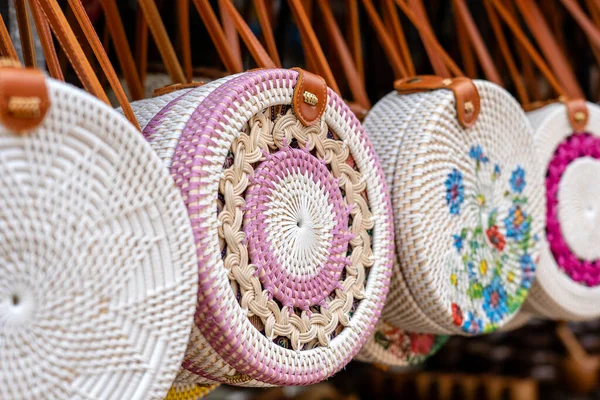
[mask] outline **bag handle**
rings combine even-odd
[[[350,49],[354,59],[354,63],[359,74],[360,79],[362,79],[364,85],[365,77],[365,73],[363,56],[362,45],[361,31],[359,9],[358,0],[346,0],[346,6],[348,18],[347,19],[347,25],[346,34]]]
[[[49,73],[53,78],[61,81],[65,81],[54,43],[52,39],[52,33],[48,24],[48,22],[44,16],[41,9],[38,7],[30,7],[32,12],[34,22],[42,47],[42,49]]]
[[[11,60],[20,65],[20,62],[9,33],[2,17],[0,14],[0,55]]]
[[[277,67],[281,67],[282,65],[280,57],[277,48],[274,34],[272,24],[271,10],[269,9],[265,0],[254,0],[254,4],[261,29],[262,35],[269,55]],[[273,4],[269,1],[269,5]]]
[[[563,87],[539,53],[535,49],[510,13],[502,4],[500,0],[485,0],[489,1],[497,13],[513,33],[513,34],[520,44],[527,52],[538,68],[555,91],[560,95],[560,99],[565,103],[570,124],[573,129],[577,131],[584,131],[588,118],[588,110],[584,99],[580,97],[572,97],[565,87]]]
[[[37,68],[33,34],[28,13],[26,1],[24,0],[14,0],[14,4],[17,22],[23,54],[23,59],[25,67]]]
[[[31,8],[40,7],[43,11],[51,28],[83,85],[86,90],[106,103],[110,104],[103,88],[93,70],[56,0],[29,0]],[[70,5],[74,6],[73,10],[89,40],[92,47],[123,109],[125,115],[134,126],[139,130],[139,126],[114,70],[96,34],[82,5],[79,0],[69,0]]]
[[[316,0],[323,18],[326,30],[336,50],[351,93],[355,101],[366,110],[371,109],[371,104],[366,91],[365,84],[353,60],[352,55],[337,23],[328,0]]]
[[[225,11],[227,6],[224,1],[218,0],[218,7],[220,15],[221,23],[225,36],[228,42],[229,47],[232,51],[232,53],[236,59],[239,65],[243,65],[242,54],[237,30],[231,15],[230,13]]]
[[[384,9],[384,23],[389,31],[392,32],[392,38],[400,50],[400,54],[405,67],[409,75],[416,75],[416,71],[404,32],[400,19],[398,15],[394,0],[383,0],[382,5]]]

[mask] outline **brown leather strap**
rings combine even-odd
[[[454,15],[455,24],[457,32],[457,37],[459,49],[463,63],[463,69],[465,72],[466,76],[473,77],[477,76],[477,66],[475,58],[471,47],[471,43],[467,32],[465,27],[460,20],[457,12],[455,10]]]
[[[354,100],[364,108],[368,110],[371,106],[364,84],[354,63],[350,51],[338,26],[332,11],[328,0],[317,0],[317,3],[323,16],[326,30],[334,45],[337,55],[339,58],[351,92]]]
[[[359,11],[358,0],[345,0],[346,10],[348,16],[347,21],[346,33],[347,41],[351,50],[351,54],[353,55],[355,65],[359,74],[361,80],[364,82],[365,78],[364,64],[362,46],[362,42]]]
[[[596,49],[600,49],[600,32],[591,20],[587,17],[585,13],[576,1],[570,0],[559,0],[569,12],[585,33],[592,44]]]
[[[398,92],[403,94],[443,89],[450,89],[454,94],[457,113],[457,119],[463,128],[468,128],[474,125],[478,117],[480,110],[480,97],[477,88],[471,79],[463,77],[451,78],[444,78],[437,76],[430,76],[424,75],[395,81],[394,87]]]
[[[573,129],[578,132],[584,132],[589,118],[587,106],[585,99],[571,99],[569,100],[565,100],[564,103],[567,109],[567,112],[570,124]]]
[[[487,80],[502,86],[502,81],[498,72],[476,25],[464,0],[453,0],[454,11],[455,11],[460,20],[461,24],[468,36],[474,49]]]
[[[452,76],[444,61],[440,58],[436,51],[436,49],[432,42],[428,40],[422,40],[422,41],[431,64],[436,75],[447,78]],[[421,1],[422,0],[399,0],[405,2],[413,10],[421,24],[422,29],[424,29],[430,34],[435,37],[435,35],[430,23],[427,13]]]
[[[175,83],[181,83],[186,82],[185,75],[176,55],[176,54],[160,15],[158,9],[154,0],[138,0],[138,4],[141,8],[147,21],[151,33],[160,53],[164,64],[171,79]]]
[[[185,89],[191,89],[203,86],[206,82],[188,82],[190,83],[185,83],[171,84],[154,90],[152,97],[156,97],[171,93],[177,91]]]
[[[243,66],[235,57],[229,46],[227,39],[216,15],[210,4],[209,0],[194,0],[194,4],[204,23],[221,59],[225,66],[225,67],[230,74],[242,72]]]
[[[110,33],[121,68],[130,93],[133,100],[138,100],[144,98],[144,91],[142,83],[140,80],[136,66],[127,38],[124,27],[117,5],[116,0],[100,0],[101,5],[105,16],[107,26]]]
[[[405,67],[409,75],[416,75],[416,72],[408,44],[397,11],[394,0],[383,0],[382,7],[383,5],[384,21],[388,30],[392,32],[396,44],[400,50],[400,54]]]
[[[517,96],[522,104],[528,104],[530,101],[526,88],[523,82],[516,63],[513,56],[501,24],[494,10],[488,1],[484,1],[484,6],[496,40],[504,61],[506,64],[516,89]]]
[[[50,103],[44,75],[41,71],[34,69],[12,68],[0,68],[0,121],[4,127],[14,131],[20,133],[33,129],[42,122],[50,106]]]
[[[399,53],[397,51],[393,41],[377,12],[372,0],[362,0],[363,5],[367,13],[371,25],[375,32],[382,47],[393,70],[396,79],[400,79],[410,75],[401,58]]]
[[[239,33],[250,52],[260,68],[276,68],[276,66],[266,51],[246,23],[243,17],[239,13],[236,8],[230,0],[220,0],[223,14],[227,14],[231,20],[235,28]]]
[[[137,63],[138,75],[141,83],[146,81],[147,65],[148,41],[148,29],[147,22],[140,7],[138,7],[136,13],[136,27],[135,50],[135,59]]]
[[[299,73],[294,90],[292,105],[294,111],[299,120],[306,126],[313,125],[319,123],[327,104],[327,85],[324,79],[320,76],[306,71],[299,68],[292,68]]]
[[[225,11],[225,2],[222,0],[218,1],[219,10],[221,18],[221,26],[222,26],[230,48],[234,56],[239,64],[243,66],[241,49],[239,41],[238,33],[235,25],[231,15]]]
[[[29,7],[32,12],[34,22],[41,43],[44,56],[50,76],[57,80],[64,81],[64,76],[60,64],[52,35],[52,33],[47,21],[42,11],[33,1],[29,0]]]
[[[576,77],[565,56],[556,42],[539,8],[533,0],[519,0],[516,4],[528,27],[535,38],[545,57],[560,81],[569,98],[584,98],[583,92],[579,86]]]
[[[262,37],[265,42],[266,48],[271,58],[277,67],[280,69],[282,65],[277,48],[274,34],[271,19],[272,19],[271,12],[265,0],[254,0],[254,4],[259,22],[261,26]],[[272,5],[271,1],[268,5]]]
[[[69,4],[95,55],[108,81],[116,96],[118,101],[122,108],[125,116],[131,121],[134,126],[140,130],[137,120],[131,108],[128,100],[125,94],[118,77],[92,24],[80,0],[68,0]],[[102,93],[105,97],[105,93],[102,90]]]
[[[191,48],[190,29],[190,16],[189,12],[190,4],[190,0],[176,0],[177,10],[178,33],[183,67],[187,82],[191,82],[193,78],[193,69]]]
[[[311,54],[316,64],[319,74],[324,78],[327,83],[336,93],[340,93],[339,88],[319,42],[313,29],[309,18],[305,10],[301,0],[288,0],[292,12],[300,33],[301,39],[305,54]]]
[[[3,19],[0,14],[0,55],[3,57],[9,58],[18,62],[19,62],[19,59],[13,44],[9,33]]]
[[[23,54],[23,60],[26,67],[37,67],[33,35],[27,5],[25,0],[15,0],[14,5],[16,13],[18,26]]]

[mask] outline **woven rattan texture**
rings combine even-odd
[[[391,268],[393,246],[391,212],[383,175],[372,149],[359,123],[339,98],[330,92],[323,123],[311,128],[303,127],[286,105],[291,103],[297,72],[283,70],[264,70],[244,74],[227,82],[220,80],[191,91],[167,105],[147,126],[144,132],[163,159],[174,156],[171,170],[184,195],[196,234],[201,284],[196,320],[184,367],[204,378],[206,382],[216,381],[248,386],[315,383],[333,374],[353,357],[371,332],[384,301]],[[270,241],[280,241],[283,237],[290,239],[279,246],[266,246]],[[320,283],[330,294],[324,298],[316,289]],[[341,278],[331,280],[330,273]]]
[[[168,172],[146,141],[123,117],[85,92],[65,84],[47,79],[51,107],[43,123],[27,134],[15,134],[0,127],[0,330],[0,398],[105,399],[164,398],[180,366],[189,337],[197,291],[197,262],[191,228],[184,203]]]
[[[204,398],[219,386],[218,384],[203,384],[197,383],[199,377],[185,370],[181,370],[176,379],[164,400],[198,400]]]
[[[481,99],[481,112],[475,127],[462,130],[456,119],[455,103],[452,93],[444,90],[407,95],[390,94],[375,105],[365,121],[365,125],[380,156],[391,190],[394,212],[399,269],[393,275],[384,317],[392,325],[415,331],[444,334],[479,334],[497,329],[509,321],[525,299],[532,281],[539,252],[539,236],[544,205],[542,176],[533,146],[530,125],[518,104],[506,91],[490,83],[475,80]]]
[[[600,107],[588,102],[589,120],[585,132],[574,133],[570,127],[565,106],[559,102],[529,113],[528,117],[534,128],[534,141],[546,179],[547,208],[545,218],[546,234],[543,238],[541,257],[537,278],[525,307],[537,315],[549,318],[578,320],[596,318],[600,315],[599,256],[597,241],[600,236],[600,185],[595,184],[600,170]]]

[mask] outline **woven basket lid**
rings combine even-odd
[[[589,117],[586,132],[573,132],[568,121],[566,108],[563,104],[555,103],[527,114],[534,128],[534,141],[546,180],[545,236],[543,236],[541,258],[537,278],[526,307],[538,315],[554,319],[580,320],[597,318],[600,314],[600,221],[600,183],[597,183],[600,172],[600,106],[587,102]]]
[[[330,90],[322,122],[309,127],[302,126],[290,107],[298,72],[285,70],[261,70],[221,79],[189,91],[183,91],[147,124],[144,133],[172,173],[188,207],[198,249],[200,285],[195,323],[183,368],[203,378],[202,383],[217,382],[248,386],[291,385],[311,384],[329,377],[351,360],[370,335],[385,300],[393,255],[393,234],[390,204],[384,177],[372,147],[360,124],[339,97]]]
[[[474,335],[496,330],[512,318],[523,303],[532,283],[539,254],[539,236],[544,204],[541,173],[533,145],[530,126],[520,106],[506,91],[495,85],[484,81],[475,81],[481,100],[481,111],[475,125],[468,129],[461,128],[457,120],[453,93],[447,89],[407,95],[391,93],[375,105],[365,120],[365,126],[380,157],[392,195],[398,263],[394,273],[383,318],[394,326],[416,332]]]
[[[438,335],[426,333],[417,333],[405,331],[380,320],[376,326],[374,333],[361,350],[356,358],[361,361],[393,367],[406,367],[418,365],[437,352],[447,341],[450,336],[444,335]]]
[[[197,258],[186,208],[171,176],[144,138],[118,113],[83,91],[51,79],[46,79],[51,106],[42,124],[26,134],[15,134],[0,126],[0,323],[0,399],[67,398],[115,399],[162,398],[166,395],[182,361],[189,338],[197,292]]]

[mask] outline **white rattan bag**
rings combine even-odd
[[[164,398],[180,366],[189,338],[197,290],[197,260],[192,231],[182,197],[160,159],[136,129],[117,112],[85,92],[31,70],[0,68],[1,93],[0,146],[0,338],[0,398],[6,399],[56,398],[62,399],[83,397],[97,399]]]

